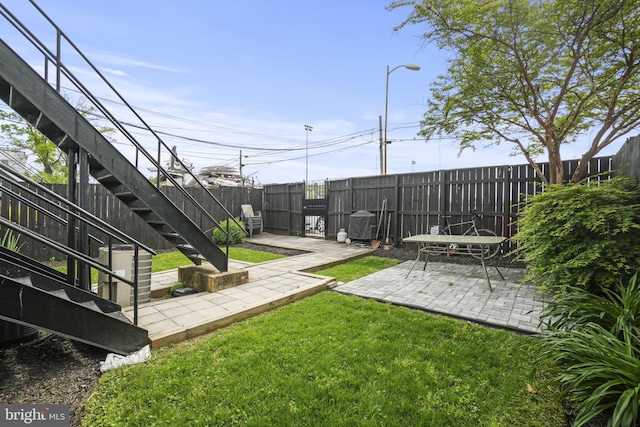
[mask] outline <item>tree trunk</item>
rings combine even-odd
[[[586,173],[588,169],[589,162],[595,157],[599,150],[595,150],[592,146],[592,149],[583,154],[578,165],[573,174],[570,180],[570,183],[575,183],[579,182]]]
[[[558,146],[554,146],[548,149],[549,167],[549,184],[563,184],[564,180],[564,170],[559,148]]]

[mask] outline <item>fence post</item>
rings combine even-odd
[[[447,196],[446,171],[441,169],[438,174],[439,178],[439,190],[438,188],[439,193],[438,197],[439,203],[438,216],[436,224],[440,225],[440,218],[446,215]]]
[[[401,213],[400,215],[401,201],[400,187],[399,183],[400,181],[399,174],[395,174],[394,177],[395,192],[396,206],[393,214],[394,218],[395,225],[394,230],[395,241],[393,243],[393,247],[398,247],[399,242],[401,237],[400,225],[400,221]]]

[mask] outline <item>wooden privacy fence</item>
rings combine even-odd
[[[473,210],[482,215],[478,227],[493,230],[496,234],[511,237],[516,233],[518,211],[521,202],[541,191],[541,180],[529,164],[512,166],[496,166],[352,178],[327,181],[325,195],[327,206],[325,239],[335,239],[340,229],[348,230],[350,215],[361,210],[375,213],[376,223],[382,214],[382,201],[386,199],[385,220],[390,217],[389,237],[395,245],[401,244],[404,237],[429,232],[433,225],[444,225],[444,217],[448,216],[452,222],[468,219]],[[251,203],[255,211],[262,211],[265,230],[276,234],[303,235],[305,228],[303,207],[306,195],[304,182],[266,185],[264,189],[229,187],[211,189],[215,196],[234,214],[240,215],[240,204]],[[171,245],[100,185],[91,185],[88,210],[118,228],[156,250],[172,249]],[[640,177],[640,136],[628,139],[617,155],[594,158],[589,163],[585,179],[607,180],[618,170],[629,176]],[[66,242],[67,234],[66,227],[3,195],[0,199],[0,214],[26,227],[46,232],[47,237]],[[61,257],[47,248],[26,242],[21,252],[40,260],[48,260],[52,257]],[[577,160],[564,161],[565,176],[569,176],[579,164]],[[201,189],[187,188],[195,199],[205,204]],[[224,213],[215,205],[205,207],[217,218],[225,218]],[[67,185],[52,185],[52,189],[62,195],[66,195]],[[162,190],[171,199],[175,188],[166,187]],[[99,245],[94,243],[91,248],[91,255],[96,257]],[[200,220],[195,212],[187,212],[196,224]],[[548,174],[548,163],[541,163],[540,168]]]
[[[493,230],[498,235],[512,237],[517,231],[517,218],[521,203],[542,190],[542,182],[532,166],[525,164],[496,166],[390,175],[383,175],[326,181],[326,196],[328,205],[326,239],[335,239],[340,229],[348,230],[350,215],[361,210],[375,213],[376,223],[382,215],[384,222],[390,217],[390,238],[395,245],[401,244],[402,238],[418,234],[429,233],[432,226],[437,225],[444,226],[444,216],[449,217],[450,222],[455,223],[470,219],[473,210],[482,216],[477,227]],[[300,234],[305,183],[265,185],[265,226],[268,231],[293,235]],[[617,155],[595,158],[590,161],[584,179],[591,180],[607,180],[619,170],[627,175],[640,177],[640,136],[628,139]],[[579,164],[578,160],[564,161],[565,176],[570,177]],[[549,172],[548,163],[539,163],[539,167],[548,178]],[[453,233],[463,233],[463,229],[453,229]],[[386,200],[385,213],[381,212],[384,200]]]
[[[90,185],[87,210],[112,225],[150,247],[160,251],[174,248],[171,244],[101,185]],[[58,242],[67,242],[67,229],[66,225],[4,194],[0,199],[0,215],[27,228],[37,231]],[[210,190],[233,215],[240,217],[240,204],[251,203],[257,211],[263,206],[263,189],[232,187],[219,187]],[[20,252],[41,261],[59,260],[65,257],[46,246],[21,238],[20,243],[25,243]],[[226,213],[208,197],[203,197],[204,190],[200,188],[190,187],[185,189],[217,219],[226,219]],[[67,196],[67,185],[56,184],[47,187],[61,196]],[[173,196],[178,190],[173,187],[162,187],[161,191],[171,200],[176,200]],[[90,256],[97,257],[100,244],[91,238],[90,245]],[[187,215],[198,225],[201,214],[186,211]],[[97,239],[105,243],[105,236],[95,235]],[[55,215],[61,214],[52,209]]]
[[[329,205],[327,238],[335,238],[340,227],[348,230],[350,215],[359,210],[365,210],[376,214],[376,218],[380,218],[383,202],[386,198],[386,212],[382,213],[383,221],[391,217],[390,238],[396,244],[401,243],[402,238],[413,235],[429,233],[432,226],[444,226],[445,215],[453,223],[469,220],[473,211],[482,215],[478,227],[492,230],[499,235],[510,237],[516,232],[515,224],[520,203],[541,190],[541,182],[530,165],[497,166],[358,178],[330,181],[328,191]],[[589,164],[589,176],[598,175],[598,179],[608,179],[611,173],[612,157],[594,158]],[[566,170],[571,172],[577,166],[578,160],[564,162]],[[548,164],[539,164],[543,171],[548,174]],[[462,234],[465,229],[451,231]]]
[[[279,184],[266,185],[264,188],[264,202],[263,213],[265,230],[274,233],[292,235],[300,235],[304,228],[303,205],[305,194],[305,182],[297,182],[299,183]]]

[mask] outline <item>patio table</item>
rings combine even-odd
[[[448,248],[451,245],[457,245],[457,249],[456,253],[462,255],[475,255],[480,254],[480,258],[485,274],[490,291],[493,292],[485,260],[485,254],[491,246],[501,245],[507,238],[503,236],[485,236],[463,235],[431,234],[421,234],[404,238],[402,242],[409,243],[418,243],[418,252],[417,257],[406,276],[407,278],[424,252],[425,256],[425,263],[423,269],[425,271],[428,260],[429,251],[434,251],[437,245],[444,245]],[[505,280],[494,260],[492,264],[502,279]],[[464,249],[459,249],[461,245]]]

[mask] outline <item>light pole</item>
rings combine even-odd
[[[304,126],[306,133],[306,162],[305,185],[307,185],[308,181],[308,139],[309,131],[313,131],[313,127],[305,124]]]
[[[419,65],[409,64],[400,65],[390,70],[387,64],[386,81],[386,87],[385,110],[384,135],[383,145],[384,143],[383,158],[383,170],[380,172],[384,175],[388,174],[387,173],[387,143],[388,145],[387,136],[388,110],[388,104],[389,82],[389,75],[394,71],[399,68],[405,68],[414,71],[420,70]]]

